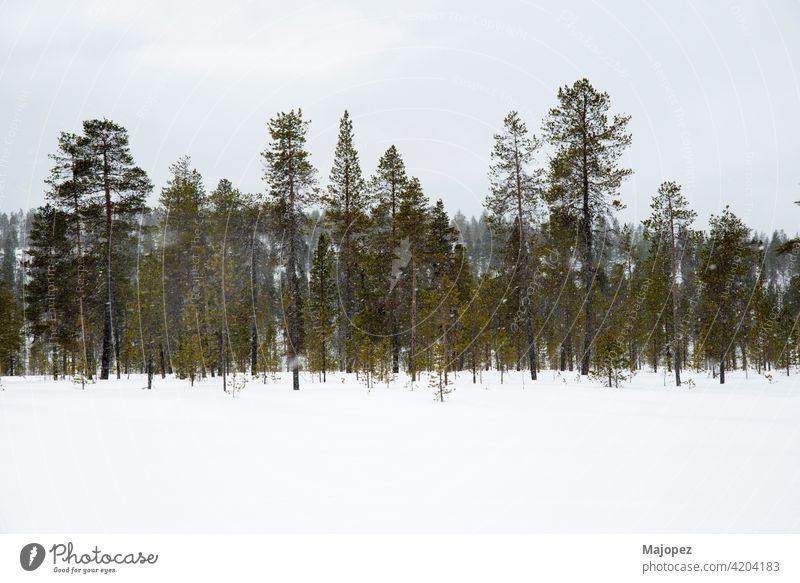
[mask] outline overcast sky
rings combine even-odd
[[[59,130],[78,131],[82,120],[106,116],[129,128],[134,158],[155,181],[154,202],[167,177],[169,164],[188,153],[210,189],[224,176],[246,191],[263,191],[261,153],[266,143],[266,121],[278,111],[301,106],[312,123],[308,144],[324,185],[328,176],[341,112],[351,111],[364,172],[369,176],[382,152],[393,142],[400,149],[410,172],[421,179],[427,195],[469,215],[481,212],[493,135],[510,109],[517,109],[536,134],[560,87],[584,76],[611,95],[613,111],[632,114],[633,144],[624,162],[636,172],[623,189],[624,220],[640,220],[647,215],[649,199],[663,179],[679,181],[704,222],[727,203],[755,229],[798,231],[800,208],[790,203],[800,198],[800,4],[796,2],[523,2],[519,1],[421,2],[264,2],[52,1],[6,1],[0,5],[0,210],[35,207],[43,201],[43,183]]]

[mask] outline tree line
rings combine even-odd
[[[85,382],[136,373],[190,380],[236,372],[266,379],[285,369],[298,390],[301,370],[324,382],[330,372],[356,373],[365,384],[389,382],[403,371],[416,383],[423,372],[443,399],[454,374],[467,374],[476,383],[484,370],[522,371],[534,381],[542,369],[576,372],[616,386],[640,369],[664,370],[680,386],[682,369],[707,369],[724,383],[726,370],[744,369],[767,375],[777,368],[789,374],[798,357],[797,317],[800,312],[800,242],[776,231],[769,237],[754,232],[727,207],[710,218],[708,231],[696,228],[696,216],[676,181],[666,181],[654,189],[649,217],[639,225],[619,223],[620,187],[632,172],[621,162],[630,143],[629,116],[612,111],[610,97],[583,79],[559,89],[537,135],[514,110],[506,116],[488,158],[489,190],[481,217],[450,216],[440,199],[430,199],[418,178],[409,175],[397,147],[388,147],[370,176],[363,174],[349,112],[341,117],[332,170],[323,184],[305,146],[309,123],[300,109],[277,114],[267,125],[262,193],[246,193],[224,178],[210,190],[187,156],[176,161],[154,207],[146,205],[154,185],[132,157],[126,128],[106,119],[85,121],[80,134],[61,132],[46,185],[46,204],[25,214],[0,215],[0,368],[3,374],[43,374]]]

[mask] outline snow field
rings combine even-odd
[[[800,532],[800,377],[778,376],[770,383],[754,373],[733,372],[725,387],[703,374],[686,373],[697,385],[693,388],[664,387],[664,374],[641,373],[621,389],[604,388],[593,382],[543,371],[535,383],[516,372],[507,374],[503,385],[497,373],[483,373],[484,385],[472,385],[470,374],[458,374],[455,391],[445,403],[436,403],[424,378],[411,392],[407,379],[368,390],[353,377],[330,373],[326,385],[304,376],[301,392],[291,392],[289,375],[274,382],[251,381],[234,399],[222,392],[220,379],[207,379],[191,388],[188,382],[156,377],[153,391],[146,391],[144,377],[99,382],[82,391],[69,381],[5,378],[0,403],[0,532],[127,532],[138,533],[311,532],[476,533],[571,532]]]

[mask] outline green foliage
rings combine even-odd
[[[434,394],[434,400],[444,403],[446,396],[453,392],[452,383],[447,375],[448,363],[445,346],[442,341],[437,341],[431,346],[432,356],[432,369],[428,376],[428,384]]]
[[[0,369],[5,375],[14,370],[14,360],[23,345],[22,327],[23,323],[23,314],[13,294],[5,284],[0,284]]]
[[[716,371],[742,367],[770,376],[792,374],[799,358],[800,265],[793,236],[754,234],[728,210],[713,218],[706,236],[693,229],[694,214],[676,182],[663,182],[653,198],[651,214],[641,225],[620,225],[614,213],[621,206],[620,187],[631,172],[621,164],[630,140],[628,115],[612,115],[610,98],[583,79],[561,89],[541,131],[551,154],[545,174],[536,164],[540,142],[515,112],[508,113],[493,143],[484,216],[468,218],[459,212],[450,217],[440,199],[431,204],[419,180],[407,176],[404,162],[394,145],[386,149],[369,181],[364,180],[349,113],[342,116],[330,177],[321,196],[306,142],[309,127],[300,110],[280,113],[269,122],[264,172],[265,196],[244,193],[224,178],[207,194],[201,174],[186,156],[173,164],[155,209],[143,206],[151,183],[131,158],[126,129],[108,120],[87,120],[79,134],[61,133],[47,181],[47,204],[25,215],[0,215],[0,373],[41,373],[85,383],[115,367],[129,373],[153,370],[191,380],[222,374],[233,391],[242,376],[267,379],[288,368],[298,389],[301,366],[324,378],[335,367],[354,372],[367,387],[393,380],[403,369],[415,380],[425,374],[442,401],[454,376],[467,373],[478,383],[483,370],[517,371],[535,378],[538,366],[585,372],[610,386],[618,386],[642,367],[674,369],[677,383],[688,363]]]
[[[270,142],[263,155],[266,162],[265,180],[267,184],[270,207],[276,227],[280,233],[285,266],[284,313],[288,365],[292,372],[294,390],[299,390],[300,355],[302,351],[302,323],[303,287],[300,282],[305,278],[300,260],[305,207],[315,200],[316,171],[311,164],[305,145],[308,122],[302,118],[302,110],[279,114],[268,123]]]
[[[549,176],[548,202],[557,209],[579,223],[583,291],[585,295],[584,310],[584,340],[582,350],[581,374],[589,374],[591,346],[594,338],[594,298],[593,288],[596,282],[598,256],[594,244],[596,229],[605,229],[612,211],[623,207],[618,195],[622,181],[631,174],[631,170],[621,167],[618,162],[631,141],[631,135],[627,133],[628,115],[615,115],[609,120],[610,99],[607,93],[597,91],[586,78],[558,90],[558,106],[551,109],[544,123],[545,138],[554,150],[550,163]]]
[[[752,268],[751,259],[754,251],[748,227],[726,207],[720,215],[712,216],[710,220],[711,231],[700,252],[701,265],[698,277],[701,285],[700,308],[703,320],[702,335],[698,349],[719,363],[721,372],[720,381],[724,383],[724,374],[726,362],[734,346],[734,336],[738,330],[739,323],[737,317],[742,311],[747,300],[745,285],[745,277]]]
[[[318,239],[316,248],[311,261],[308,301],[308,339],[307,343],[308,357],[308,367],[310,371],[320,373],[321,379],[325,381],[327,372],[332,366],[335,361],[333,341],[338,306],[335,273],[335,255],[331,246],[330,240],[326,234],[322,232]]]

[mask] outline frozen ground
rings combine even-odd
[[[82,391],[71,383],[37,379],[4,379],[0,400],[0,532],[744,532],[800,532],[800,377],[776,376],[773,384],[751,372],[749,380],[734,372],[725,388],[703,375],[694,375],[695,389],[663,387],[664,375],[642,373],[623,389],[608,389],[570,376],[567,382],[546,371],[538,382],[522,384],[517,372],[501,386],[497,375],[484,376],[485,386],[472,386],[469,375],[462,375],[448,403],[435,403],[425,382],[412,392],[402,385],[368,391],[355,381],[331,374],[327,385],[306,382],[301,392],[292,392],[285,381],[265,385],[251,381],[235,400],[223,394],[215,379],[190,388],[188,382],[156,379],[155,390],[144,391],[142,377],[101,383]]]

